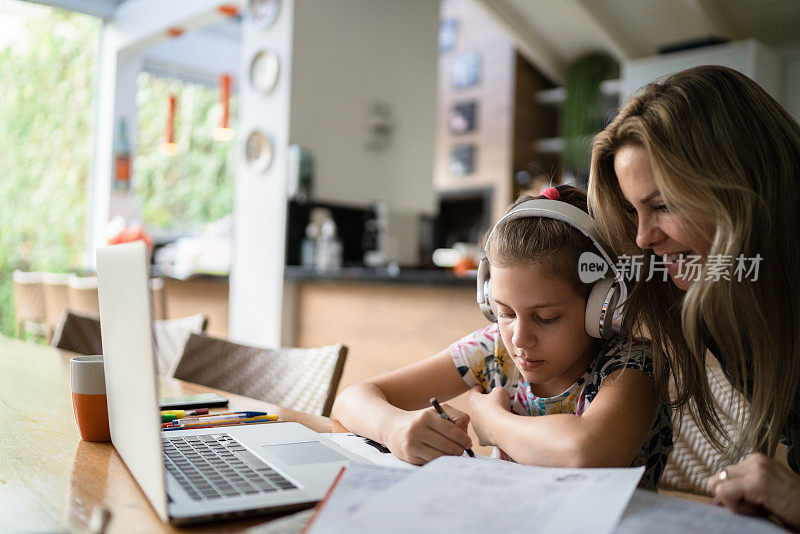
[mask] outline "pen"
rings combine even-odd
[[[254,424],[261,424],[274,422],[278,420],[278,415],[270,415],[248,420],[236,420],[220,423],[183,425],[171,426],[166,426],[162,427],[161,431],[185,430],[189,430],[230,426]]]
[[[161,411],[161,417],[162,423],[171,421],[175,419],[186,418],[184,417],[191,416],[208,414],[208,408],[198,408],[200,409],[188,410],[165,410]]]
[[[172,422],[179,421],[184,424],[188,423],[199,422],[209,423],[217,421],[263,416],[268,415],[266,412],[260,412],[248,411],[246,412],[233,412],[217,414],[203,415],[191,417],[185,417]]]
[[[431,404],[440,416],[441,418],[451,422],[455,424],[455,423],[443,410],[440,405],[438,401],[434,396],[430,400]],[[474,457],[475,455],[471,448],[466,448],[465,450],[469,457]]]
[[[162,428],[176,427],[189,428],[201,425],[205,426],[212,425],[221,425],[242,422],[265,420],[274,421],[278,419],[277,415],[264,414],[251,417],[242,416],[238,417],[234,416],[219,416],[200,418],[188,418],[177,420],[162,424]]]

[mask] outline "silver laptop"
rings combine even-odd
[[[145,244],[140,241],[101,249],[97,253],[98,286],[110,428],[112,442],[139,485],[164,522],[182,523],[260,513],[282,512],[311,506],[322,498],[340,469],[351,462],[363,460],[300,424],[288,422],[161,432]]]

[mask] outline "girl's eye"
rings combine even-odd
[[[514,315],[513,313],[508,313],[498,312],[497,317],[501,319],[511,319],[515,316]]]
[[[659,212],[669,212],[669,210],[666,204],[660,204],[653,207],[653,210]]]
[[[543,324],[551,324],[557,321],[560,318],[557,316],[550,318],[537,317],[537,321]]]

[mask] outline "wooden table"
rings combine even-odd
[[[97,507],[106,507],[112,514],[106,532],[237,532],[270,520],[264,517],[179,528],[162,523],[132,477],[111,443],[88,443],[80,440],[72,412],[69,381],[69,359],[75,354],[0,336],[0,532],[86,532],[92,512]],[[296,421],[319,432],[346,432],[345,428],[333,419],[304,413],[225,392],[219,392],[230,400],[230,410],[255,410],[277,413],[281,420]],[[161,378],[161,395],[172,396],[217,390],[178,380]],[[704,501],[709,498],[678,492],[662,492],[670,495]]]
[[[104,506],[112,513],[107,532],[235,532],[270,519],[265,517],[233,522],[229,521],[180,529],[162,523],[132,477],[111,443],[88,443],[80,440],[72,412],[69,379],[69,360],[74,354],[0,336],[0,532],[85,532],[94,507]],[[278,414],[282,420],[296,421],[319,432],[341,432],[347,430],[332,419],[286,409],[271,404],[220,391],[230,402],[229,409],[266,411]],[[216,390],[174,379],[161,379],[161,395],[170,396]]]

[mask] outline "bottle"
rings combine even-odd
[[[127,135],[126,123],[124,118],[120,118],[118,134],[114,143],[114,190],[122,192],[126,192],[130,189],[131,173],[130,148]]]
[[[338,270],[342,264],[342,243],[337,238],[337,230],[335,222],[332,218],[327,218],[322,222],[317,242],[315,258],[315,266],[317,271],[322,272],[328,272]]]
[[[315,266],[316,242],[319,236],[319,229],[317,225],[311,222],[306,226],[305,233],[305,237],[301,243],[301,266],[308,268],[312,268]]]

